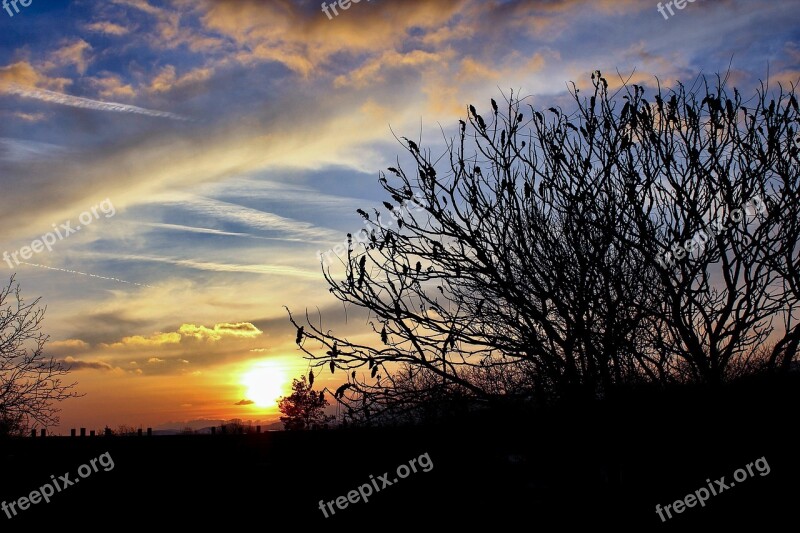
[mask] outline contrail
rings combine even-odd
[[[116,278],[110,277],[106,277],[78,271],[47,266],[39,264],[28,263],[24,261],[20,261],[20,263],[41,268],[60,271],[78,274],[90,277],[115,281],[122,283],[131,284],[144,287],[151,287],[153,286],[123,280]]]
[[[44,89],[23,86],[15,83],[10,83],[0,86],[4,92],[27,98],[31,98],[53,103],[75,107],[104,111],[109,111],[140,114],[155,117],[186,121],[191,119],[172,113],[147,109],[131,105],[99,101],[86,98],[73,96]]]

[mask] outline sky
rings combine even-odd
[[[353,336],[367,335],[366,315],[344,307],[328,293],[318,256],[364,226],[355,211],[381,205],[378,172],[402,160],[404,151],[396,137],[407,136],[440,153],[470,104],[482,109],[514,91],[539,110],[567,101],[568,82],[589,88],[591,72],[599,68],[614,87],[624,79],[647,87],[692,84],[699,76],[720,73],[747,95],[762,81],[774,86],[800,82],[800,31],[797,0],[695,0],[678,9],[647,0],[576,1],[370,0],[324,12],[319,1],[273,1],[25,0],[0,11],[0,251],[3,282],[14,273],[25,297],[47,307],[42,329],[50,338],[45,353],[69,364],[82,397],[62,403],[61,425],[50,430],[67,435],[70,427],[181,426],[191,420],[233,419],[273,421],[279,416],[273,398],[290,392],[291,379],[308,372],[286,313],[321,315],[326,326]],[[343,376],[322,374],[319,386],[335,386]]]

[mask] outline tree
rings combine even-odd
[[[293,392],[290,396],[281,398],[278,409],[286,416],[279,417],[286,430],[320,429],[327,426],[333,417],[324,414],[324,409],[330,404],[324,396],[324,391],[317,392],[312,390],[313,382],[313,371],[309,375],[310,384],[304,375],[299,379],[293,379],[292,388]]]
[[[39,298],[28,304],[22,298],[19,286],[12,275],[8,285],[0,290],[0,436],[25,434],[33,425],[49,426],[58,424],[58,409],[55,404],[67,399],[81,396],[73,390],[77,383],[63,384],[62,377],[68,374],[70,368],[44,355],[44,346],[49,337],[40,331],[45,309],[38,307]]]
[[[797,354],[800,332],[797,321],[800,262],[798,106],[793,90],[770,96],[763,87],[746,102],[735,88],[731,96],[718,75],[712,83],[701,77],[693,88],[657,89],[650,103],[643,87],[624,83],[613,93],[599,71],[592,75],[588,99],[573,84],[571,113],[556,107],[538,111],[511,94],[502,112],[493,98],[487,120],[472,106],[440,157],[403,137],[412,172],[398,164],[378,179],[389,197],[384,204],[396,226],[378,209],[358,211],[369,228],[348,239],[348,252],[337,273],[323,263],[323,274],[335,298],[370,311],[374,343],[355,343],[328,330],[307,315],[302,326],[289,311],[289,319],[298,329],[298,344],[314,368],[325,366],[349,372],[348,384],[334,396],[349,408],[348,415],[366,417],[378,410],[406,411],[435,393],[470,397],[481,402],[513,397],[543,402],[599,399],[640,384],[698,383],[715,386],[745,371],[786,369]]]
[[[114,435],[121,436],[133,436],[137,435],[139,429],[143,428],[137,428],[133,426],[127,425],[119,425],[115,431],[114,430]]]

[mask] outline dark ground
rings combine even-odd
[[[114,470],[95,473],[10,519],[0,510],[0,531],[20,531],[43,525],[81,524],[84,531],[100,531],[128,524],[145,529],[166,526],[276,527],[295,524],[301,531],[321,527],[334,531],[395,526],[449,525],[471,530],[574,531],[576,526],[609,525],[619,531],[679,531],[736,526],[736,530],[777,531],[779,523],[794,524],[800,503],[800,460],[797,431],[800,385],[796,377],[756,381],[710,394],[686,390],[648,397],[644,395],[582,408],[563,408],[531,413],[510,412],[449,422],[426,428],[383,430],[347,430],[295,433],[277,432],[255,435],[145,437],[29,438],[0,441],[0,501],[13,501],[68,471],[74,480],[79,466],[108,451],[115,462]],[[756,475],[707,500],[705,507],[688,508],[662,525],[654,507],[671,503],[723,476],[729,484],[735,470],[763,457],[771,469],[767,476]],[[427,453],[434,467],[411,475],[326,519],[318,507],[319,500],[333,500],[388,471],[393,481],[398,466]]]

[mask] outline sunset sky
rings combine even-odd
[[[275,420],[278,409],[262,398],[288,393],[291,379],[307,371],[285,311],[322,313],[325,325],[339,332],[367,333],[366,318],[334,301],[322,279],[317,252],[329,249],[363,226],[355,210],[381,204],[377,174],[404,153],[393,134],[419,139],[439,153],[470,102],[481,108],[513,89],[538,109],[566,103],[566,82],[587,88],[591,71],[599,68],[616,87],[621,76],[652,87],[656,75],[666,87],[680,80],[691,86],[699,73],[729,72],[729,83],[750,95],[759,79],[788,84],[800,81],[800,2],[768,0],[697,0],[665,20],[652,0],[446,1],[371,0],[354,4],[329,20],[316,1],[79,1],[33,0],[31,6],[0,10],[0,252],[14,253],[67,221],[82,228],[18,265],[0,261],[4,282],[15,272],[27,299],[40,297],[47,310],[43,329],[51,338],[47,353],[72,364],[83,397],[63,403],[61,434],[73,427],[157,426],[200,419]],[[343,377],[324,373],[319,382],[330,387]],[[78,217],[94,208],[99,215],[82,225]]]

